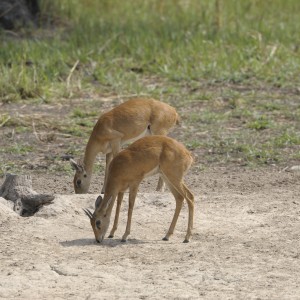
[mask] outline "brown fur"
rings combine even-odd
[[[140,139],[118,154],[112,161],[110,165],[106,189],[103,200],[99,201],[91,218],[91,224],[93,228],[96,240],[100,243],[103,239],[109,225],[111,212],[116,198],[118,197],[117,206],[114,224],[110,236],[112,238],[117,227],[120,208],[124,193],[129,187],[129,207],[126,231],[122,239],[125,242],[130,232],[132,211],[139,184],[148,175],[153,175],[152,171],[157,169],[157,172],[161,174],[169,187],[176,201],[176,208],[173,219],[168,232],[163,240],[168,240],[170,235],[173,233],[184,199],[187,201],[189,210],[189,217],[187,233],[184,241],[188,242],[190,238],[193,224],[194,206],[194,196],[186,186],[183,180],[184,175],[190,167],[193,161],[192,157],[188,150],[180,143],[173,139],[163,136],[149,136]]]
[[[94,127],[86,147],[83,162],[81,165],[72,160],[71,163],[76,171],[74,178],[74,188],[76,193],[84,193],[88,192],[89,187],[92,175],[92,170],[95,159],[99,151],[106,155],[106,167],[104,185],[102,192],[104,192],[107,179],[108,168],[111,160],[120,150],[123,144],[133,139],[137,139],[141,134],[146,135],[166,135],[179,121],[179,117],[175,109],[167,104],[153,99],[135,98],[127,101],[102,115]],[[157,186],[160,187],[161,183]]]

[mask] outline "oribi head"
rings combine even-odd
[[[86,171],[82,163],[77,162],[72,159],[70,159],[70,162],[72,167],[75,171],[74,180],[73,178],[74,189],[76,194],[83,194],[88,192],[90,184],[91,176]]]
[[[110,221],[110,216],[107,212],[106,208],[102,207],[101,206],[102,200],[103,200],[101,196],[98,196],[98,197],[95,202],[95,210],[93,214],[87,209],[83,209],[87,216],[89,217],[92,228],[97,242],[100,243],[102,242],[108,229]]]

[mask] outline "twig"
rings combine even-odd
[[[71,134],[57,133],[56,132],[56,136],[66,137],[67,138],[72,137],[72,135]]]
[[[15,136],[15,129],[12,129],[10,140],[14,140]]]
[[[32,121],[32,124],[33,132],[37,140],[41,142],[41,139],[40,139],[36,130],[34,121]]]
[[[20,35],[17,33],[13,31],[9,30],[4,30],[4,32],[11,35],[15,37],[19,37]]]
[[[283,172],[288,171],[289,167],[288,165],[287,167],[286,167],[279,171],[279,173]]]
[[[43,102],[46,102],[46,98],[43,97],[39,92],[33,91],[33,94],[37,95],[36,96],[41,98]]]
[[[266,60],[265,63],[266,64],[270,61],[276,52],[278,47],[276,44],[275,46],[273,46],[271,50],[269,55]]]
[[[12,117],[8,116],[7,117],[0,125],[0,127],[3,127],[11,118]]]
[[[10,7],[0,15],[0,19],[1,18],[3,17],[16,7],[18,5],[17,1],[15,4]]]
[[[98,50],[98,54],[101,54],[107,47],[112,41],[120,36],[120,33],[115,35],[114,36],[106,41],[102,47]]]
[[[77,60],[70,71],[70,72],[67,78],[67,87],[69,90],[70,82],[72,75],[76,68],[79,63],[79,60]]]
[[[240,128],[226,127],[227,130],[236,131],[240,130]]]
[[[215,27],[217,32],[219,32],[221,27],[221,21],[220,10],[221,12],[220,4],[220,0],[215,0]]]

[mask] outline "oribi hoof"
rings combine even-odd
[[[126,243],[128,241],[126,239],[122,239],[121,241],[122,243]]]
[[[189,240],[186,239],[182,242],[185,243],[189,243]]]
[[[165,241],[169,241],[169,238],[165,237],[161,240]]]
[[[108,238],[113,238],[115,236],[113,235],[109,235]]]

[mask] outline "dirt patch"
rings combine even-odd
[[[92,208],[97,194],[74,195],[70,183],[72,178],[65,176],[33,176],[33,186],[37,191],[58,194],[53,204],[42,208],[34,217],[22,218],[13,213],[3,198],[0,202],[1,238],[0,251],[1,268],[0,283],[0,298],[5,299],[161,299],[236,299],[297,299],[300,292],[299,268],[299,236],[300,200],[299,173],[280,172],[276,170],[253,171],[241,169],[230,170],[218,168],[188,175],[186,180],[196,196],[196,205],[194,234],[190,243],[183,244],[187,223],[187,204],[183,208],[174,234],[168,243],[161,240],[169,226],[175,206],[175,202],[170,194],[153,192],[157,177],[142,183],[133,216],[132,232],[127,243],[120,242],[126,224],[127,196],[122,207],[120,226],[117,231],[115,239],[106,239],[103,244],[96,244],[88,219],[81,208]],[[91,193],[99,193],[98,184],[102,176],[94,176]]]
[[[141,185],[133,216],[132,232],[127,243],[121,243],[121,237],[125,231],[127,203],[126,196],[122,210],[120,224],[115,239],[107,239],[100,245],[95,242],[91,226],[82,208],[93,208],[93,204],[103,185],[104,156],[100,156],[92,181],[89,195],[75,195],[72,184],[73,174],[68,162],[62,161],[61,156],[69,153],[77,158],[82,156],[91,128],[97,117],[93,114],[80,118],[74,118],[74,108],[81,109],[77,112],[103,112],[118,104],[111,99],[107,102],[102,99],[68,100],[62,103],[37,105],[31,104],[1,104],[0,154],[1,158],[0,173],[31,174],[33,182],[33,189],[39,193],[57,194],[53,204],[44,207],[33,217],[23,218],[16,215],[7,201],[0,198],[0,224],[1,232],[0,255],[0,299],[213,299],[297,299],[300,293],[299,266],[300,172],[287,172],[292,165],[300,165],[296,155],[286,155],[298,149],[297,140],[287,149],[279,149],[284,159],[275,164],[267,155],[262,168],[248,161],[251,157],[241,155],[245,142],[251,144],[248,134],[255,138],[255,145],[259,145],[268,132],[254,133],[245,126],[243,118],[231,118],[226,122],[219,116],[231,110],[224,99],[216,97],[215,101],[197,103],[193,102],[178,108],[183,121],[170,135],[189,146],[195,157],[195,163],[187,175],[185,181],[195,195],[196,203],[194,232],[191,243],[183,244],[187,223],[187,208],[185,204],[173,236],[168,243],[161,240],[168,229],[175,207],[175,202],[170,193],[154,193],[158,177],[146,178]],[[211,112],[215,110],[214,102],[220,109],[217,119]],[[264,154],[251,148],[255,159]],[[236,133],[232,140],[223,139],[225,131],[225,137]],[[274,148],[268,144],[267,151]]]

